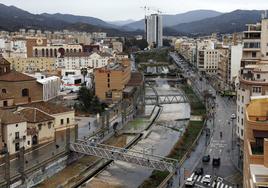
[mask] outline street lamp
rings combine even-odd
[[[234,137],[233,133],[233,129],[234,125],[233,124],[235,123],[233,123],[236,118],[236,116],[237,115],[233,114],[231,116],[232,125],[231,130],[231,147],[233,151],[234,147],[233,138]]]

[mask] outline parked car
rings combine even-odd
[[[187,178],[185,183],[185,187],[194,187],[195,183],[195,182],[193,178]]]
[[[220,166],[220,158],[213,158],[212,164],[215,168],[216,167]]]
[[[208,163],[210,160],[210,155],[205,155],[204,157],[203,155],[202,162]]]
[[[203,184],[210,185],[212,180],[212,179],[211,175],[205,175],[202,179],[201,181]]]
[[[196,175],[203,175],[204,171],[203,168],[197,168],[194,173]]]

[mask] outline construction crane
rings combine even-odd
[[[145,11],[144,12],[146,18],[148,12],[150,12],[150,11],[155,13],[162,14],[163,12],[159,9],[157,9],[153,7],[143,6],[144,7],[139,7],[141,8]]]

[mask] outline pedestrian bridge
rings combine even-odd
[[[91,143],[84,141],[80,141],[75,143],[70,143],[70,150],[75,152],[98,157],[110,160],[117,160],[130,163],[133,164],[143,167],[156,170],[173,172],[177,169],[178,161],[173,159],[163,157],[155,155],[150,154],[142,151],[140,151],[129,149],[119,148],[101,144]]]
[[[184,103],[188,103],[188,101],[184,94],[183,94],[179,93],[181,94],[176,94],[160,95],[146,95],[145,98],[145,104],[148,105],[154,105],[169,104]]]

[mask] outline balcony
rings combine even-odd
[[[258,145],[255,143],[250,143],[251,149],[252,154],[255,155],[263,155],[264,154],[264,150],[263,146],[259,145]]]
[[[24,136],[20,138],[19,137],[14,139],[13,142],[14,143],[19,143],[26,140],[26,136]]]

